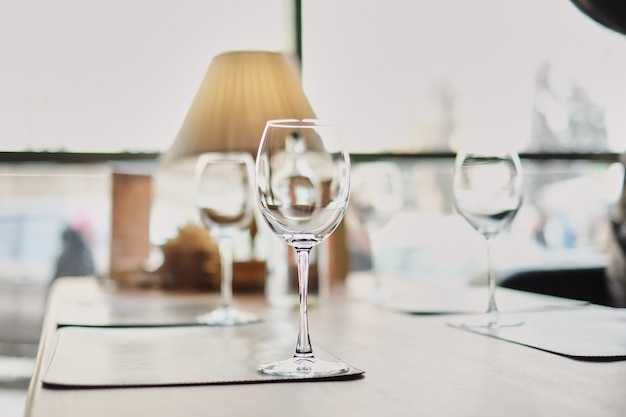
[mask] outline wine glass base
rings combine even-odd
[[[295,356],[289,359],[260,365],[259,371],[269,375],[298,377],[303,378],[313,378],[340,375],[349,371],[349,366],[342,362],[338,362],[321,360],[313,356],[307,357],[301,357]]]
[[[468,328],[495,330],[505,327],[513,327],[523,325],[524,321],[521,319],[516,317],[502,316],[501,315],[494,318],[494,316],[489,314],[483,314],[478,316],[470,317],[456,318],[448,321],[449,324],[455,327]]]
[[[262,321],[256,314],[239,310],[233,307],[225,307],[223,306],[195,318],[197,323],[212,326],[231,326],[256,323]]]

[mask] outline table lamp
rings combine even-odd
[[[155,202],[152,208],[151,240],[153,244],[166,245],[180,241],[184,231],[189,232],[190,223],[199,223],[194,201],[193,173],[198,155],[207,152],[247,152],[255,156],[267,120],[287,118],[314,118],[315,114],[303,91],[296,65],[285,54],[269,51],[231,51],[217,55],[213,59],[176,137],[169,149],[163,154],[155,175]],[[255,248],[256,222],[250,231],[251,239],[250,254],[239,254],[243,259],[256,257]],[[178,277],[191,274],[175,271]],[[237,245],[240,250],[248,245]]]
[[[255,156],[266,121],[271,119],[290,118],[311,118],[316,117],[304,93],[296,67],[284,54],[267,51],[231,51],[215,56],[193,101],[186,117],[174,142],[163,156],[161,162],[166,165],[177,159],[211,151],[245,151]]]
[[[153,207],[151,234],[152,243],[159,244],[176,233],[178,227],[192,220],[197,220],[197,213],[193,199],[193,172],[198,155],[205,152],[248,152],[255,156],[266,121],[270,119],[289,118],[310,118],[315,116],[302,88],[297,67],[285,54],[269,51],[230,51],[216,55],[213,59],[176,137],[169,149],[162,155],[155,173],[155,197],[160,203]]]

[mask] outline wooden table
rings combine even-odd
[[[73,300],[88,301],[119,297],[123,294],[105,292],[91,279],[61,279],[54,286],[47,309],[36,366],[28,395],[26,417],[118,416],[273,416],[482,416],[626,416],[626,361],[606,362],[580,361],[450,327],[445,324],[446,317],[441,315],[417,316],[388,311],[366,303],[347,300],[341,291],[335,292],[328,305],[310,308],[311,339],[348,363],[366,371],[365,377],[356,380],[340,381],[136,388],[79,389],[51,389],[43,387],[41,381],[52,355],[57,331],[56,318],[60,307]],[[250,299],[239,298],[239,303],[254,308],[270,320],[297,320],[296,311],[269,309],[260,297]],[[146,290],[145,297],[169,297]]]

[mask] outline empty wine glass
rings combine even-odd
[[[353,167],[352,178],[352,195],[351,202],[356,209],[358,216],[366,229],[370,247],[371,268],[374,280],[374,288],[367,298],[374,302],[380,302],[387,298],[388,294],[383,290],[381,273],[377,263],[376,257],[380,249],[381,238],[380,234],[389,221],[401,210],[404,202],[404,191],[402,175],[399,167],[396,163],[385,161],[359,163]]]
[[[256,165],[256,196],[259,209],[271,230],[296,250],[297,258],[300,308],[299,313],[299,331],[294,355],[289,359],[260,365],[259,371],[274,375],[308,377],[316,377],[346,373],[350,368],[345,363],[321,360],[314,355],[308,330],[307,293],[310,255],[311,249],[328,237],[342,221],[347,208],[350,190],[350,163],[348,154],[344,152],[341,142],[339,128],[331,123],[308,119],[304,120],[276,120],[267,122],[258,151]]]
[[[477,318],[464,320],[456,325],[471,327],[482,327],[495,328],[505,326],[521,325],[522,321],[516,318],[504,318],[500,316],[495,297],[496,281],[491,258],[491,242],[501,231],[511,223],[521,205],[523,196],[522,184],[521,165],[518,154],[510,151],[480,152],[464,152],[457,153],[453,181],[454,202],[457,210],[473,228],[485,238],[487,249],[487,265],[489,296],[488,307],[485,314]]]
[[[251,155],[246,153],[228,153],[211,152],[200,155],[196,168],[196,204],[200,212],[200,216],[203,224],[217,240],[221,268],[221,306],[196,318],[198,322],[206,325],[226,326],[253,323],[260,320],[257,315],[237,309],[233,304],[232,278],[233,274],[233,239],[236,232],[244,229],[250,225],[253,215],[252,181],[254,163]]]

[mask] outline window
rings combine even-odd
[[[523,161],[526,189],[524,204],[507,236],[502,236],[495,250],[500,269],[511,271],[519,267],[602,264],[608,220],[621,191],[623,172],[614,155],[626,150],[626,83],[622,82],[626,69],[626,39],[585,16],[570,1],[518,0],[452,0],[430,1],[390,0],[359,1],[303,0],[303,77],[305,90],[319,116],[342,122],[347,148],[356,155],[357,165],[368,153],[383,154],[401,165],[406,196],[403,211],[386,226],[388,241],[377,241],[385,268],[414,277],[469,279],[479,276],[471,272],[473,267],[484,268],[484,252],[481,241],[455,213],[451,201],[451,158],[461,142],[478,137],[507,143],[528,155]],[[600,161],[593,154],[602,152],[607,157]]]
[[[77,152],[162,151],[173,141],[213,56],[223,51],[245,49],[293,50],[293,2],[289,0],[185,0],[179,1],[149,0],[86,2],[78,0],[0,1],[0,151],[66,151]]]
[[[620,81],[626,70],[626,40],[583,15],[567,0],[546,2],[542,0],[452,0],[430,1],[392,0],[355,1],[309,0],[252,0],[114,1],[93,5],[74,0],[61,0],[52,5],[42,0],[0,3],[0,54],[2,61],[0,84],[0,147],[5,150],[66,151],[74,152],[163,151],[173,140],[213,55],[231,49],[267,49],[291,51],[295,48],[294,10],[301,2],[303,86],[319,117],[338,120],[343,126],[347,146],[358,163],[371,152],[383,152],[396,163],[403,152],[401,167],[405,192],[404,210],[416,227],[412,237],[424,236],[419,230],[458,230],[450,195],[451,156],[460,141],[477,134],[512,143],[524,152],[557,153],[555,161],[524,160],[528,196],[512,230],[516,244],[542,262],[545,250],[601,250],[601,233],[621,190],[622,166],[594,158],[594,152],[621,153],[626,147],[626,84]],[[416,256],[408,255],[402,259],[422,259],[439,268],[435,248],[414,241],[401,244],[424,249]],[[577,162],[558,160],[558,153],[580,152]],[[585,205],[576,200],[581,194],[591,196]],[[443,248],[448,242],[426,242]],[[510,256],[510,262],[527,262]],[[436,157],[442,151],[448,159]]]
[[[425,152],[454,150],[459,141],[474,135],[490,136],[499,141],[507,141],[524,151],[576,152],[623,151],[626,147],[626,84],[622,81],[626,68],[626,40],[622,35],[609,31],[583,14],[569,1],[517,0],[503,2],[496,0],[458,0],[424,1],[398,0],[360,1],[303,0],[303,72],[305,89],[318,115],[342,121],[347,144],[352,152]]]
[[[83,153],[112,153],[125,151],[158,152],[165,150],[174,139],[213,56],[227,50],[264,49],[291,52],[295,49],[293,0],[119,0],[97,1],[65,0],[24,0],[20,1],[0,1],[0,151],[31,152],[46,156],[48,152],[64,164],[33,163],[0,163],[0,329],[0,355],[22,353],[22,345],[31,345],[36,350],[47,287],[54,274],[67,227],[80,232],[89,246],[97,275],[108,274],[111,206],[111,165],[105,162],[87,164]]]

